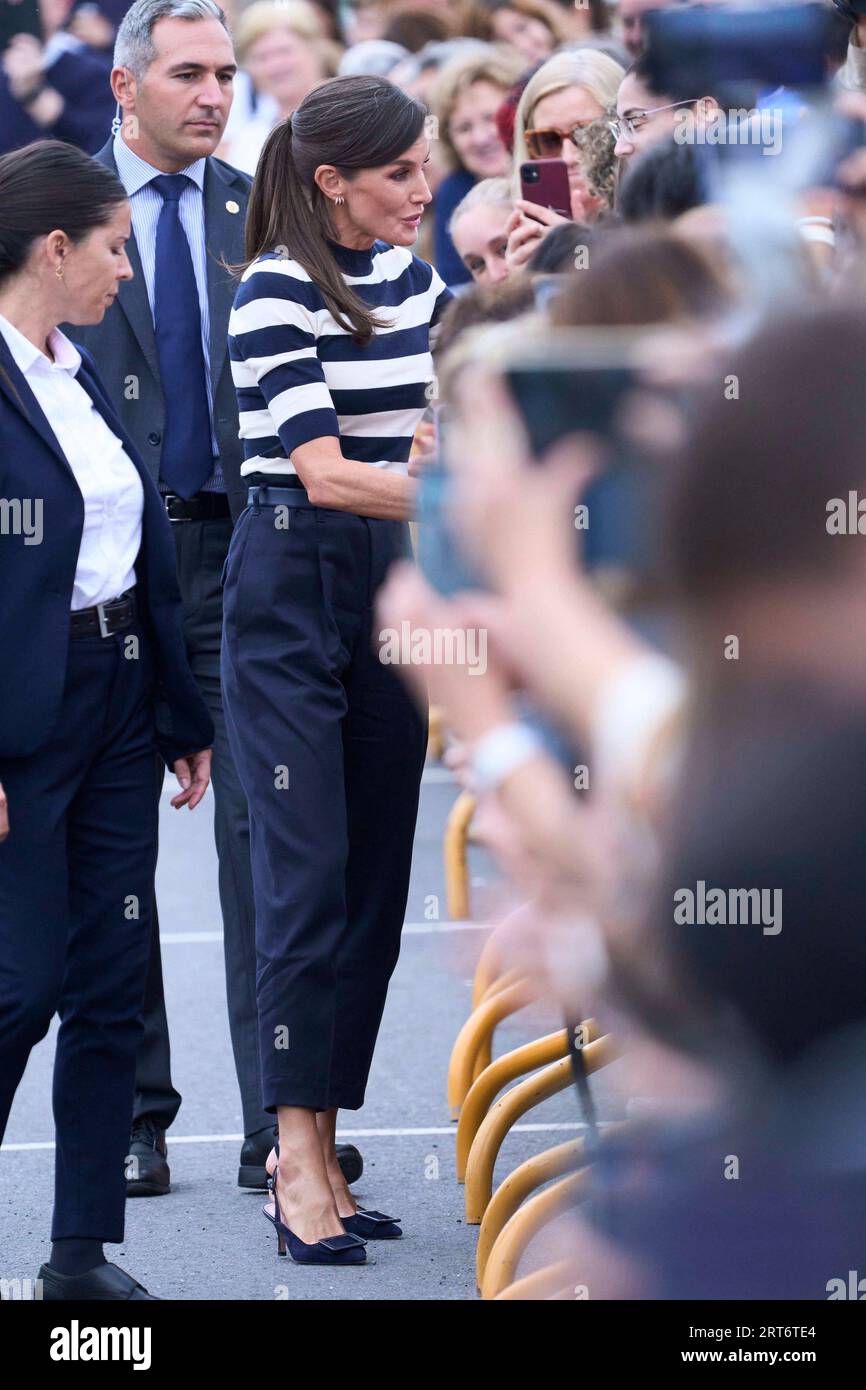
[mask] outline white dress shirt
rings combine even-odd
[[[0,314],[0,331],[53,431],[73,473],[84,500],[85,517],[71,603],[72,612],[109,600],[136,585],[135,564],[141,544],[144,489],[137,469],[83,387],[75,378],[82,361],[79,351],[59,329],[52,330],[47,341],[54,357],[53,362]]]

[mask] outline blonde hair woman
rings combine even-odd
[[[528,82],[517,109],[514,132],[513,189],[516,206],[509,229],[509,267],[513,269],[526,263],[547,231],[567,219],[520,197],[520,164],[531,159],[562,158],[567,164],[569,177],[572,220],[592,222],[605,205],[605,200],[587,187],[581,146],[582,132],[604,118],[606,111],[613,106],[625,71],[614,59],[595,49],[583,48],[559,53],[541,67]]]
[[[434,212],[434,259],[439,272],[448,285],[464,283],[470,278],[452,243],[447,228],[453,209],[479,180],[507,176],[510,171],[510,156],[496,126],[496,114],[509,89],[519,77],[523,68],[523,60],[508,48],[473,44],[467,51],[448,62],[438,77],[431,100],[436,122],[437,155],[449,170],[437,191]]]
[[[335,73],[341,49],[323,35],[323,21],[315,7],[306,0],[257,0],[240,15],[235,34],[235,49],[238,61],[251,83],[258,105],[243,124],[228,132],[224,147],[224,158],[248,174],[254,175],[263,144],[276,122],[294,111],[310,90]]]

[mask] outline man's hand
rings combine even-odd
[[[112,45],[115,34],[115,27],[97,10],[77,10],[69,22],[68,29],[73,35],[91,47],[98,50],[108,50]]]
[[[192,811],[203,798],[210,780],[212,752],[209,748],[178,759],[173,763],[173,770],[183,790],[170,800],[173,808],[179,809],[186,804]]]
[[[6,795],[1,783],[0,785],[0,842],[6,839],[9,833],[9,828],[8,805]]]

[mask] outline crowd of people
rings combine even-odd
[[[864,1248],[866,1004],[859,912],[866,909],[857,791],[866,694],[859,344],[866,345],[866,14],[847,0],[693,5],[687,0],[369,0],[42,2],[32,29],[3,36],[0,101],[0,1137],[31,1049],[60,1015],[55,1067],[56,1189],[45,1299],[153,1299],[102,1247],[122,1239],[126,1198],[170,1193],[167,1133],[176,1115],[153,886],[160,788],[167,768],[181,783],[171,805],[196,807],[213,781],[229,1022],[245,1126],[238,1185],[269,1191],[263,1214],[297,1263],[364,1264],[367,1242],[400,1238],[398,1219],[355,1203],[362,1154],[336,1139],[339,1110],[361,1108],[405,914],[430,707],[448,729],[447,765],[475,798],[475,831],[500,866],[502,914],[492,927],[499,968],[518,972],[570,1025],[593,1016],[624,1046],[610,1079],[629,1123],[600,1129],[588,1111],[580,1045],[571,1054],[592,1179],[586,1202],[538,1238],[534,1259],[550,1271],[534,1297],[618,1299],[831,1298]],[[429,642],[395,665],[380,644],[407,623],[414,634],[484,634],[483,670]]]

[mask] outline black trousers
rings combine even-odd
[[[279,1106],[361,1108],[389,980],[398,957],[407,896],[427,723],[392,670],[379,662],[374,645],[373,601],[391,560],[408,551],[408,526],[305,505],[282,511],[258,503],[248,506],[236,525],[225,570],[223,686],[230,739],[250,807],[258,966],[258,999],[264,1106],[271,1113]]]
[[[255,983],[255,919],[247,805],[227,739],[220,679],[220,650],[222,635],[222,593],[220,579],[233,527],[229,519],[173,523],[179,583],[183,600],[184,637],[190,665],[215,726],[212,774],[214,801],[214,831],[219,867],[218,884],[223,925],[228,1017],[245,1134],[250,1135],[274,1122],[262,1107]],[[157,912],[154,906],[151,948],[144,1012],[144,1034],[137,1061],[135,1115],[150,1117],[159,1128],[169,1128],[182,1101],[171,1080],[169,1032],[166,1015]],[[157,772],[157,797],[162,785],[165,768],[160,762]]]
[[[116,1242],[123,1240],[126,1187],[124,1168],[132,1109],[136,1051],[141,1037],[141,1010],[150,939],[152,884],[156,856],[157,814],[153,793],[155,747],[152,702],[153,666],[145,634],[137,624],[122,634],[70,639],[65,689],[59,719],[48,741],[34,754],[24,759],[0,759],[0,775],[9,803],[10,835],[0,846],[0,1139],[31,1049],[44,1036],[55,1011],[60,1017],[54,1068],[53,1099],[57,1147],[52,1238],[87,1237]]]

